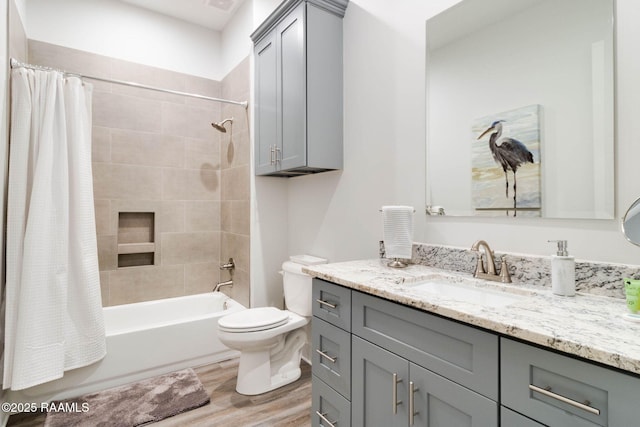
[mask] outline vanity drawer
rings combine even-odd
[[[314,427],[347,427],[351,425],[351,409],[350,402],[314,375],[312,378],[312,396],[311,425]]]
[[[508,339],[501,338],[501,378],[502,404],[516,411],[550,426],[629,426],[638,424],[637,410],[638,402],[637,394],[640,389],[640,379],[634,376],[628,375],[590,363]]]
[[[312,364],[312,373],[321,379],[345,397],[350,400],[351,382],[351,334],[318,318],[314,318],[312,322],[312,352],[311,356]]]
[[[313,283],[312,301],[313,307],[312,311],[314,316],[318,317],[326,321],[347,331],[351,331],[351,289],[342,287],[320,279],[314,278]]]
[[[544,425],[525,417],[520,414],[502,406],[500,411],[501,415],[501,427],[544,427]]]
[[[417,310],[359,292],[354,291],[352,295],[353,301],[352,326],[354,334],[391,351],[459,384],[471,389],[495,401],[498,401],[498,336]]]

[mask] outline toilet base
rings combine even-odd
[[[238,370],[236,389],[238,393],[245,395],[256,395],[268,392],[293,382],[300,378],[301,374],[300,364],[302,348],[306,341],[306,334],[301,328],[288,333],[282,343],[274,348],[257,351],[251,351],[245,350],[241,352]]]

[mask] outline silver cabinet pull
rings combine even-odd
[[[270,165],[273,165],[275,162],[274,158],[275,150],[275,145],[271,145],[273,146],[270,146]]]
[[[320,304],[328,307],[332,309],[333,309],[337,308],[337,304],[332,304],[323,300],[319,299],[316,299],[316,301]]]
[[[280,147],[276,146],[275,149],[275,159],[276,165],[278,162],[282,163],[282,153]],[[280,153],[280,156],[277,155]]]
[[[418,388],[414,388],[414,382],[410,380],[409,385],[409,425],[412,426],[414,425],[414,416],[418,414],[418,412],[415,412],[415,393],[419,390]]]
[[[398,401],[397,394],[398,391],[397,386],[398,383],[402,382],[402,379],[398,377],[397,373],[393,373],[392,395],[393,415],[397,414],[397,408],[399,404],[402,404],[402,401]]]
[[[326,413],[321,413],[318,411],[316,411],[316,416],[317,414],[319,418],[330,427],[335,427],[336,423],[337,424],[339,423],[337,421],[331,422],[326,418]]]
[[[335,363],[337,359],[337,355],[336,357],[331,357],[319,349],[316,349],[316,351],[321,357],[325,358],[330,361],[330,362]]]
[[[560,401],[598,416],[600,415],[600,410],[589,405],[590,402],[581,403],[558,394],[551,391],[551,387],[541,388],[537,386],[530,384],[529,389],[536,392]]]

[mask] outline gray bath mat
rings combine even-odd
[[[45,427],[84,427],[88,426],[97,427],[131,427],[149,424],[204,405],[209,403],[210,399],[202,384],[192,369],[186,369],[161,376],[83,396],[54,403],[56,410],[48,412],[45,423]]]

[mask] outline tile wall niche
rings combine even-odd
[[[221,280],[228,280],[228,273],[219,271],[221,261],[233,256],[238,266],[233,289],[224,291],[238,297],[241,303],[249,305],[248,247],[249,235],[248,219],[249,213],[248,122],[244,108],[228,110],[220,103],[114,84],[93,81],[93,171],[97,237],[103,305],[108,306],[208,292]],[[248,60],[243,62],[221,82],[138,64],[33,40],[28,40],[28,60],[32,63],[98,77],[137,82],[147,85],[220,98],[226,95],[248,99]],[[222,119],[226,113],[234,116],[233,130],[225,134],[215,131],[210,123]]]

